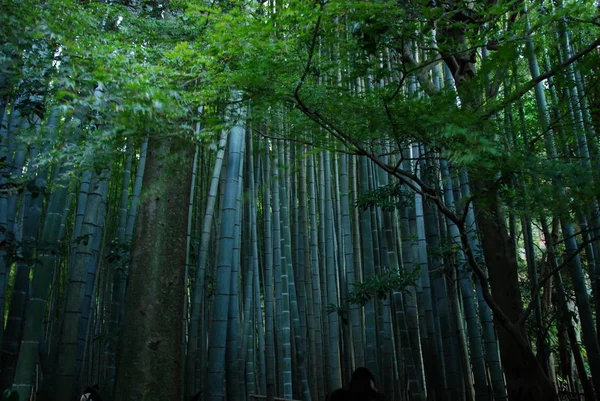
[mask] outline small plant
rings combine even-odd
[[[344,303],[340,305],[329,304],[326,309],[327,313],[336,313],[341,317],[345,324],[347,324],[347,316],[350,305],[357,305],[361,307],[368,303],[371,299],[375,298],[381,300],[387,299],[388,295],[394,292],[403,292],[408,291],[408,287],[415,285],[419,272],[417,268],[410,273],[401,268],[397,270],[393,269],[386,269],[382,272],[374,275],[361,282],[355,284],[353,289],[349,292]]]

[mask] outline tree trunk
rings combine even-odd
[[[518,320],[522,312],[522,303],[518,279],[516,253],[513,241],[509,236],[495,194],[488,194],[486,199],[477,201],[480,211],[477,215],[477,222],[482,236],[482,247],[492,286],[491,291],[495,301],[505,314],[513,323]],[[515,351],[520,348],[517,341],[501,324],[497,324],[501,356],[505,370],[505,375],[508,395],[510,401],[531,400],[556,400],[556,394],[552,383],[544,373],[532,350],[527,353]],[[476,182],[475,187],[483,190],[490,187],[486,182]],[[526,339],[525,329],[521,327],[522,336]],[[486,202],[484,211],[479,202]]]
[[[204,298],[204,283],[208,258],[210,238],[212,231],[219,180],[221,173],[226,144],[227,144],[227,132],[223,130],[218,144],[216,157],[208,194],[207,195],[206,206],[203,218],[199,253],[198,253],[194,284],[193,294],[191,298],[191,310],[189,332],[186,361],[186,389],[187,393],[186,398],[191,398],[196,392],[198,388],[202,388],[202,378],[196,376],[198,356],[205,347],[201,344],[199,331],[201,310],[204,306],[202,302]]]
[[[98,177],[94,176],[87,197],[84,216],[81,224],[80,241],[75,240],[74,253],[69,266],[69,278],[66,294],[66,303],[60,329],[60,340],[58,344],[56,375],[54,382],[56,389],[53,399],[70,401],[73,397],[78,381],[78,368],[76,364],[78,354],[80,325],[87,316],[85,301],[86,293],[91,294],[91,290],[86,292],[89,266],[95,266],[95,260],[100,243],[105,209],[102,204],[106,196],[106,170]]]
[[[58,247],[60,223],[68,192],[68,183],[67,179],[61,179],[56,190],[50,197],[43,230],[41,234],[41,241],[50,245],[39,249],[38,254],[41,263],[35,272],[32,283],[31,294],[26,310],[25,326],[13,383],[21,399],[25,399],[30,393],[34,375],[35,366],[38,356],[40,339],[43,327],[43,317],[45,313],[47,300],[52,276],[55,270],[57,249]]]
[[[239,125],[235,125],[231,130],[229,137],[229,147],[227,163],[226,178],[224,189],[219,238],[218,251],[216,262],[216,277],[213,313],[210,331],[208,354],[207,399],[218,401],[224,400],[226,396],[225,392],[226,386],[226,347],[228,331],[228,315],[231,290],[231,283],[233,258],[235,243],[235,220],[237,216],[239,183],[240,160],[244,136],[243,128]]]
[[[317,197],[316,182],[314,160],[314,155],[309,155],[307,164],[308,176],[309,207],[310,243],[310,273],[312,291],[309,295],[309,300],[313,305],[314,317],[313,334],[315,351],[313,355],[313,364],[312,368],[317,372],[317,390],[316,399],[322,399],[326,395],[325,368],[324,358],[325,360],[322,330],[323,328],[322,320],[326,318],[322,315],[320,275],[320,262],[318,244],[318,232],[319,228],[317,224]]]
[[[123,331],[121,339],[115,401],[139,400],[181,400],[181,379],[183,362],[181,352],[181,324],[183,307],[184,279],[187,209],[191,179],[193,147],[182,140],[174,137],[149,139],[143,194],[134,240]]]

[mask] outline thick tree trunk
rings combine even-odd
[[[482,236],[482,247],[492,286],[491,290],[493,298],[511,322],[517,322],[522,312],[523,308],[517,273],[517,263],[515,247],[508,233],[495,196],[489,194],[485,199],[480,200],[477,222]],[[544,373],[532,350],[528,352],[520,352],[523,348],[510,332],[500,324],[497,324],[500,351],[505,373],[506,383],[509,400],[514,401],[537,401],[556,400],[556,394],[552,383]],[[484,182],[476,182],[475,187],[480,189],[489,188]],[[526,331],[522,326],[521,333],[526,340]]]
[[[191,180],[193,148],[179,138],[151,138],[148,145],[147,162],[144,178],[144,188],[135,233],[123,331],[121,338],[115,401],[146,400],[181,400],[183,362],[181,353],[183,296],[185,290],[184,277],[187,213]]]

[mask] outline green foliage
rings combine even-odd
[[[411,43],[427,48],[462,50],[483,45],[493,37],[496,50],[479,62],[478,74],[460,88],[462,98],[477,102],[486,85],[506,81],[521,85],[527,81],[528,70],[522,61],[519,32],[524,22],[517,18],[509,35],[496,21],[509,10],[507,4],[497,3],[487,9],[458,7],[455,12],[464,14],[465,21],[452,20],[442,9],[416,0],[400,5],[390,1],[363,1],[293,2],[274,11],[262,3],[248,7],[234,1],[211,4],[184,0],[172,1],[168,11],[162,2],[144,2],[134,7],[96,2],[56,1],[40,2],[11,0],[1,19],[8,45],[1,50],[0,77],[2,81],[0,96],[12,96],[24,92],[37,94],[34,101],[23,104],[27,113],[57,105],[62,111],[62,123],[56,141],[42,161],[49,164],[60,160],[79,168],[114,158],[114,149],[123,148],[125,136],[175,133],[196,141],[211,143],[225,123],[222,108],[232,97],[233,90],[252,101],[251,124],[258,133],[289,137],[323,148],[372,151],[393,145],[388,153],[398,153],[415,141],[451,161],[454,167],[477,171],[483,176],[501,174],[497,185],[507,191],[511,179],[530,180],[536,177],[549,183],[556,168],[544,158],[542,140],[531,140],[531,148],[517,149],[505,146],[505,123],[500,119],[483,119],[480,112],[495,103],[490,98],[483,107],[466,107],[457,102],[457,94],[449,85],[432,97],[399,89],[407,83],[416,82],[422,70],[436,64],[423,63],[420,68],[405,62],[403,49]],[[539,49],[545,45],[546,33],[561,17],[593,18],[589,7],[568,3],[563,9],[532,14]],[[428,29],[433,22],[449,34],[469,29],[466,43],[455,43],[451,39],[434,42]],[[591,197],[595,188],[575,171],[564,171],[564,175],[575,179],[569,185],[576,196]],[[538,129],[533,96],[524,96],[525,130],[534,134]],[[386,210],[397,206],[397,200],[381,191],[373,194]],[[193,131],[200,104],[205,106],[205,129],[198,135]],[[334,133],[342,131],[347,139],[342,145],[331,140]],[[581,23],[581,33],[593,36],[594,25]],[[40,141],[33,132],[22,140]],[[314,111],[325,117],[315,124]],[[280,121],[286,121],[286,132],[281,131]],[[21,76],[32,78],[17,85]],[[18,11],[28,6],[29,14]]]
[[[206,273],[205,278],[205,288],[207,296],[207,297],[211,297],[214,296],[216,289],[216,279],[215,275],[210,273]]]
[[[112,268],[123,272],[127,271],[130,262],[129,255],[131,245],[130,243],[113,239],[107,247],[104,253],[105,255],[104,257],[105,261],[111,264]]]
[[[418,268],[410,273],[403,270],[405,269],[397,270],[388,269],[381,273],[372,276],[366,279],[362,282],[357,283],[348,295],[347,300],[349,303],[364,306],[371,298],[386,299],[389,294],[393,292],[407,291],[407,287],[414,286],[419,275]]]
[[[367,278],[361,282],[357,282],[349,292],[343,304],[339,306],[332,304],[328,305],[326,309],[327,313],[338,313],[347,323],[347,316],[350,305],[357,305],[362,307],[368,303],[372,299],[384,300],[394,292],[398,292],[409,291],[408,287],[414,286],[419,276],[419,270],[416,269],[409,273],[402,269],[397,270],[393,269],[385,269],[384,271]]]
[[[44,137],[34,130],[19,132],[19,140],[28,145],[43,144],[48,150],[38,159],[41,166],[60,162],[74,169],[102,166],[119,157],[128,136],[179,135],[204,144],[214,143],[218,132],[236,120],[236,116],[225,116],[224,110],[236,93],[253,104],[249,123],[257,134],[290,138],[322,148],[378,155],[383,148],[389,157],[398,157],[412,143],[422,143],[434,157],[445,157],[457,169],[470,170],[472,178],[495,177],[495,187],[516,214],[544,210],[553,214],[579,212],[594,201],[600,176],[592,178],[573,161],[577,144],[573,125],[563,121],[570,112],[563,98],[554,107],[558,117],[560,160],[550,160],[545,152],[532,92],[500,109],[502,99],[530,80],[528,68],[523,58],[524,19],[516,17],[508,30],[503,19],[519,9],[502,1],[489,6],[456,4],[451,11],[424,1],[393,2],[386,0],[358,1],[292,2],[275,10],[262,3],[249,5],[238,1],[213,3],[183,0],[166,3],[153,1],[130,5],[100,2],[8,0],[0,17],[1,32],[6,44],[0,51],[0,99],[20,99],[20,112],[48,119],[47,109],[60,110],[60,125]],[[598,36],[595,9],[581,2],[567,1],[563,8],[540,8],[530,14],[532,33],[541,61],[546,53],[554,61],[557,22],[565,20],[579,44]],[[462,57],[485,46],[490,49],[485,58],[476,55],[474,75],[457,89],[446,81],[436,93],[429,93],[426,85],[416,85],[424,75],[428,80],[443,70],[439,55]],[[395,183],[361,196],[358,207],[377,206],[389,211],[401,205],[403,193]],[[583,73],[597,72],[598,57],[585,57],[577,63]],[[194,129],[199,106],[204,106],[203,131],[197,134]],[[24,177],[21,183],[6,182],[0,190],[20,189],[31,177]],[[553,183],[559,178],[567,189],[567,196],[557,196]],[[591,76],[586,84],[591,94],[598,92],[597,76]],[[561,88],[567,83],[564,74],[556,74],[554,84]],[[535,183],[537,191],[518,191],[513,184],[525,187]],[[419,55],[412,63],[405,55],[406,48]],[[439,31],[436,41],[430,31],[435,25]],[[520,108],[523,116],[516,120]]]
[[[235,90],[242,91],[244,99],[252,99],[252,121],[281,136],[275,115],[289,122],[289,136],[323,147],[331,147],[331,127],[335,127],[369,150],[393,141],[397,150],[417,141],[447,157],[457,167],[474,168],[488,172],[522,168],[524,160],[504,147],[498,138],[504,136],[500,122],[481,118],[480,110],[460,106],[451,87],[432,97],[398,91],[398,87],[416,78],[422,68],[391,61],[404,58],[403,48],[410,43],[455,51],[484,45],[492,37],[497,49],[480,62],[479,72],[461,92],[475,96],[491,80],[513,79],[518,85],[526,80],[527,71],[519,60],[522,55],[517,34],[523,25],[521,19],[515,20],[511,37],[496,21],[513,6],[501,2],[484,9],[476,5],[473,11],[460,6],[454,12],[464,14],[464,21],[450,18],[444,10],[421,1],[407,1],[400,6],[390,1],[363,1],[293,2],[274,11],[262,3],[247,7],[236,1],[212,4],[181,0],[171,2],[169,11],[162,2],[144,2],[132,7],[98,2],[55,1],[41,2],[11,0],[2,19],[8,45],[1,53],[2,96],[24,91],[16,86],[20,76],[39,76],[43,94],[52,83],[44,101],[59,104],[67,118],[83,108],[94,113],[94,118],[83,122],[89,129],[70,157],[85,163],[86,155],[101,154],[121,143],[124,136],[173,132],[195,139],[193,128],[200,104],[222,106]],[[568,2],[564,9],[540,12],[530,17],[540,33],[535,40],[545,41],[544,32],[563,17],[593,18],[590,7]],[[445,32],[470,30],[465,44],[446,40],[435,45],[428,30],[434,22]],[[304,104],[327,118],[326,130],[318,130],[293,96],[302,76],[306,75],[299,93]],[[210,138],[223,121],[213,121],[203,133]],[[99,99],[93,92],[99,81],[106,88]],[[583,33],[593,34],[593,24],[582,24]],[[514,72],[504,67],[513,63],[520,65]],[[311,47],[314,54],[308,66]],[[25,6],[31,12],[21,13]]]
[[[400,208],[412,199],[410,196],[410,191],[403,189],[402,184],[395,182],[397,183],[388,184],[367,192],[359,194],[356,202],[356,206],[362,209],[367,209],[373,207],[378,207],[385,211],[392,211]]]
[[[194,132],[195,121],[199,118],[198,107],[202,102],[197,85],[186,84],[192,77],[176,64],[180,61],[169,53],[185,48],[180,43],[201,38],[203,28],[200,23],[190,23],[189,18],[180,12],[166,12],[161,2],[145,3],[138,8],[103,2],[52,1],[42,2],[10,0],[0,19],[7,45],[0,50],[0,98],[16,98],[21,114],[28,115],[37,114],[43,118],[46,109],[59,109],[60,123],[58,129],[43,137],[33,130],[19,132],[18,139],[29,145],[36,144],[47,148],[38,161],[40,166],[61,162],[73,171],[107,165],[124,147],[126,137],[137,136],[175,134],[186,137],[193,141],[203,140],[211,134]]]

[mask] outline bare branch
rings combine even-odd
[[[411,67],[408,72],[415,72],[420,85],[426,91],[428,95],[433,96],[439,92],[427,75],[429,71],[435,67],[438,63],[442,61],[442,58],[435,58],[431,60],[428,60],[421,64],[416,61],[409,46],[405,45],[402,51],[402,61]]]

